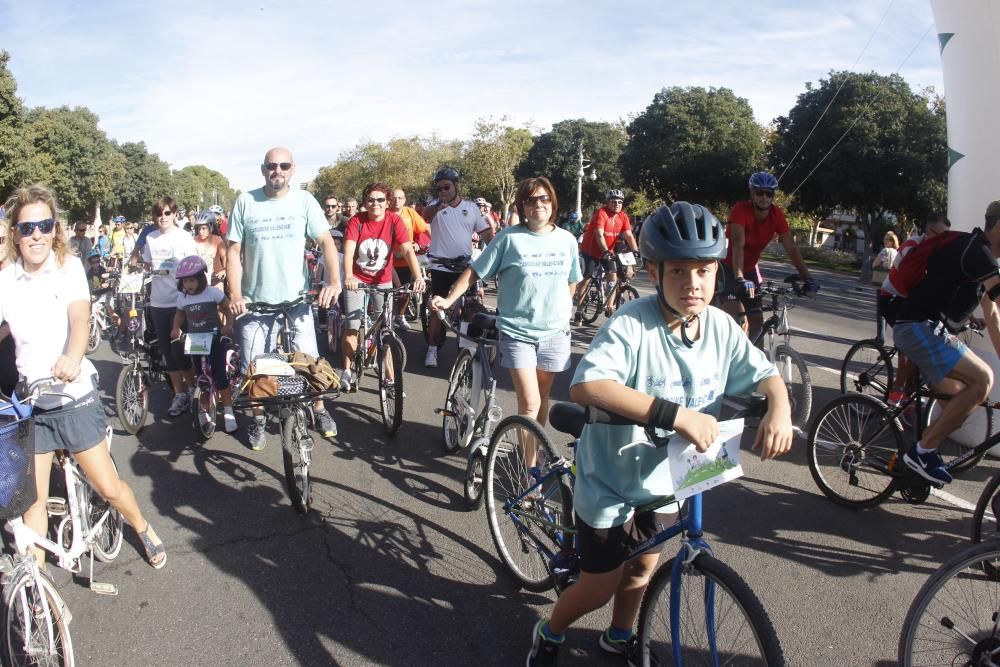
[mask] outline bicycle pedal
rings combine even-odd
[[[46,502],[46,509],[49,516],[65,516],[67,512],[67,503],[66,499],[57,497],[49,497]]]
[[[451,410],[444,408],[435,408],[434,410],[435,414],[438,414],[450,418],[457,417],[457,413]]]

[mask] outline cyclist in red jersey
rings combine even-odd
[[[764,322],[756,292],[761,280],[758,263],[762,251],[776,236],[784,247],[791,262],[805,281],[806,293],[812,295],[819,289],[803,261],[783,212],[773,201],[778,184],[774,176],[766,172],[755,172],[749,179],[750,199],[739,202],[732,207],[726,227],[728,246],[726,258],[722,262],[723,285],[717,297],[717,305],[732,316],[753,339]]]
[[[611,257],[617,242],[623,239],[633,253],[637,253],[638,249],[628,216],[623,210],[624,195],[620,189],[611,189],[607,193],[605,206],[597,210],[584,230],[579,252],[583,262],[584,279],[576,291],[576,304],[586,294],[591,280],[603,267],[606,282],[611,286],[617,281],[616,266]],[[574,317],[574,323],[582,322],[582,313],[578,311]],[[611,303],[611,310],[615,308],[616,304]]]

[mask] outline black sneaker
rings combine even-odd
[[[642,663],[641,648],[639,644],[637,635],[633,635],[630,639],[622,641],[612,640],[609,634],[610,628],[605,630],[599,639],[599,645],[601,649],[608,653],[624,656],[626,663],[629,667],[639,667]],[[657,666],[660,664],[655,654],[651,651],[649,656],[650,660],[650,665]]]
[[[315,424],[315,430],[324,437],[328,439],[337,437],[338,432],[337,425],[327,410],[314,410]]]
[[[916,444],[913,444],[903,456],[904,463],[919,475],[939,488],[951,482],[953,478],[945,467],[942,459],[936,449],[922,454],[918,453]]]
[[[533,629],[532,642],[532,647],[526,659],[526,667],[557,665],[558,652],[561,644],[556,642],[551,641],[542,635],[541,630],[543,625],[547,619],[542,619],[537,622]]]

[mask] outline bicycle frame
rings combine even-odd
[[[763,324],[760,330],[752,341],[753,346],[758,346],[767,336],[767,352],[769,360],[773,362],[775,358],[777,346],[782,343],[789,345],[791,328],[788,319],[787,313],[790,308],[790,299],[786,291],[776,288],[770,281],[760,288],[763,295],[769,296],[771,300],[770,310],[772,314]]]

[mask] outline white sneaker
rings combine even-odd
[[[340,389],[345,392],[350,391],[351,387],[354,380],[351,370],[345,368],[340,375]]]
[[[231,409],[224,411],[223,420],[224,431],[227,433],[231,433],[236,431],[238,427],[237,425],[237,421],[234,414]]]
[[[438,352],[437,348],[432,346],[428,348],[425,359],[425,366],[429,368],[436,368],[438,364]]]
[[[187,393],[183,391],[174,395],[170,406],[168,409],[167,414],[172,417],[178,416],[189,407],[189,397]]]

